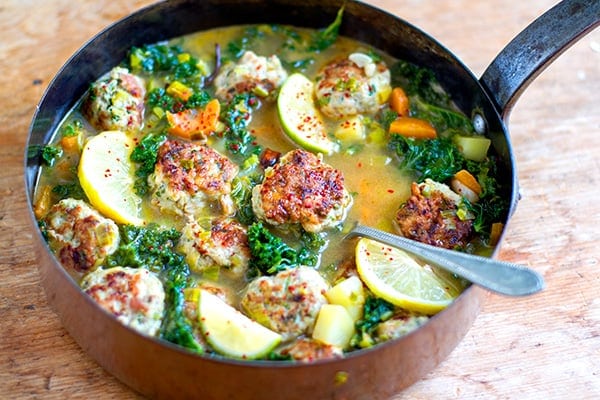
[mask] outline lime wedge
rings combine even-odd
[[[121,131],[105,131],[89,139],[84,146],[78,168],[78,177],[81,185],[92,206],[104,215],[118,223],[141,225],[145,222],[139,217],[141,198],[134,192],[135,168],[130,159],[130,155],[135,146],[134,140]]]
[[[321,115],[315,105],[313,97],[314,85],[308,78],[299,73],[294,73],[287,78],[280,90],[277,101],[278,114],[283,129],[289,138],[306,150],[323,153],[329,155],[338,150],[338,144],[327,137],[327,131]]]
[[[416,260],[403,250],[397,249],[370,239],[362,238],[358,242],[355,250],[357,269],[362,280],[374,294],[395,305],[411,311],[420,312],[426,314],[433,314],[440,311],[450,304],[460,293],[461,289],[445,275],[439,274],[430,266],[419,264]]]
[[[281,342],[281,335],[257,323],[226,303],[218,297],[205,290],[201,290],[198,302],[198,307],[201,329],[207,341],[213,348],[218,353],[232,357],[243,359],[255,359],[263,357]]]

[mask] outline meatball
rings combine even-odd
[[[328,165],[315,155],[309,152],[297,149],[292,151],[281,157],[278,163],[265,171],[265,177],[262,183],[253,188],[252,197],[252,204],[255,215],[273,225],[290,224],[300,224],[307,232],[319,232],[330,227],[334,226],[343,220],[352,202],[352,198],[344,187],[344,180],[342,172]]]
[[[120,67],[115,67],[110,72],[108,76],[92,84],[88,95],[82,106],[82,113],[92,126],[99,130],[121,130],[127,132],[134,132],[139,130],[143,123],[145,88],[142,79],[130,73],[127,69]]]
[[[52,207],[42,221],[49,245],[65,269],[69,272],[78,275],[93,270],[100,265],[107,256],[115,252],[119,243],[119,231],[115,222],[102,216],[98,212],[83,201],[69,198],[60,201]]]
[[[209,222],[210,226],[206,227],[195,221],[188,222],[182,231],[182,235],[179,241],[178,250],[186,255],[186,261],[194,271],[200,273],[211,267],[218,266],[223,267],[234,276],[241,276],[247,269],[250,254],[246,229],[239,223],[231,219],[215,219]]]
[[[281,334],[286,341],[303,334],[309,334],[312,330],[321,306],[327,303],[324,293],[328,290],[329,286],[322,276],[313,268],[301,266],[301,267],[281,271],[275,275],[260,277],[250,282],[240,304],[250,317],[267,327]]]
[[[279,58],[275,55],[268,57],[258,56],[251,51],[246,51],[236,64],[232,62],[225,65],[215,79],[216,96],[222,100],[227,101],[233,98],[237,94],[251,92],[261,97],[267,97],[280,87],[287,77],[287,73],[281,64]]]
[[[107,269],[98,269],[86,275],[81,282],[81,289],[90,296],[103,308],[117,317],[119,321],[141,333],[152,336],[156,335],[160,327],[163,315],[165,294],[163,286],[159,278],[149,271],[142,268],[114,267]]]
[[[321,111],[327,116],[334,119],[340,119],[350,116],[363,113],[375,113],[387,99],[391,91],[391,79],[390,72],[384,62],[376,62],[370,57],[362,53],[353,53],[349,57],[327,64],[318,74],[316,80],[315,95]]]
[[[234,213],[234,205],[230,195],[231,191],[231,182],[238,172],[238,167],[227,158],[206,145],[171,140],[167,140],[159,149],[154,172],[147,178],[151,192],[151,203],[162,211],[167,211],[179,215],[196,216],[214,201],[220,202],[222,214],[229,215]]]
[[[343,358],[343,352],[341,348],[320,342],[316,340],[305,338],[301,338],[289,345],[283,348],[280,352],[281,355],[291,357],[294,361],[308,362],[312,362],[316,360],[320,360],[338,358]]]
[[[399,315],[395,316],[391,319],[382,322],[377,326],[376,331],[377,341],[382,342],[398,338],[408,334],[415,330],[427,322],[429,318],[426,316],[407,315]]]
[[[427,179],[422,184],[413,183],[411,189],[412,194],[406,203],[401,206],[396,216],[397,227],[402,235],[408,238],[439,247],[448,248],[465,247],[472,233],[472,215],[464,209],[461,197],[446,185]]]

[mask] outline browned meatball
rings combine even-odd
[[[344,180],[342,172],[328,165],[315,155],[306,151],[298,149],[285,154],[274,167],[266,169],[264,181],[253,189],[252,204],[255,215],[273,225],[290,224],[300,224],[307,232],[318,232],[335,225],[342,221],[351,202],[351,197],[344,187]]]
[[[178,244],[178,250],[186,255],[186,260],[194,272],[202,272],[209,268],[216,266],[223,267],[226,271],[235,276],[240,276],[246,271],[250,257],[246,228],[235,220],[227,218],[217,218],[210,221],[210,227],[196,221],[191,221],[183,228],[181,237]]]
[[[126,132],[134,132],[140,129],[143,121],[145,88],[144,83],[140,78],[132,74],[126,68],[116,67],[110,73],[108,77],[99,80],[91,85],[89,94],[82,107],[82,112],[91,125],[100,130],[120,130]]]
[[[472,233],[472,220],[467,218],[460,219],[457,213],[462,201],[461,197],[452,191],[445,185],[429,180],[421,184],[413,183],[411,190],[412,194],[406,203],[401,206],[396,216],[396,222],[401,234],[408,238],[439,247],[450,248],[465,247]]]
[[[238,167],[227,158],[208,146],[187,142],[172,140],[167,140],[159,149],[154,173],[149,176],[148,180],[152,193],[152,204],[163,210],[180,215],[195,216],[202,212],[213,200],[220,203],[223,214],[230,215],[234,212],[233,202],[230,196],[231,190],[231,183],[238,172]]]
[[[71,273],[78,276],[82,274],[93,270],[101,264],[107,256],[115,252],[119,243],[119,233],[117,225],[110,219],[105,218],[83,201],[69,198],[62,200],[53,206],[43,220],[46,230],[49,245],[65,269]]]
[[[280,354],[284,356],[290,356],[294,361],[308,362],[312,362],[316,360],[320,360],[338,358],[343,358],[343,352],[341,348],[328,344],[323,343],[316,340],[305,338],[301,338],[281,350]]]

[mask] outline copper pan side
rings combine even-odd
[[[41,281],[50,303],[71,335],[87,353],[109,372],[140,393],[152,398],[253,399],[385,399],[407,387],[431,370],[448,355],[465,335],[479,312],[485,293],[477,287],[470,287],[451,305],[413,333],[370,349],[355,352],[342,359],[303,364],[275,362],[245,362],[196,355],[164,342],[143,336],[124,326],[84,295],[50,252],[40,233],[30,206],[30,214]],[[297,2],[288,0],[205,1],[175,0],[160,3],[139,11],[109,27],[90,41],[67,62],[49,86],[37,109],[31,128],[28,145],[45,144],[67,112],[93,81],[121,61],[131,46],[154,42],[212,27],[246,23],[276,23],[321,28],[332,21],[343,1],[327,0]],[[503,177],[511,186],[510,215],[516,206],[518,194],[514,161],[507,131],[502,118],[503,110],[497,107],[477,79],[454,55],[429,36],[401,19],[362,3],[347,1],[341,34],[369,43],[395,56],[433,69],[441,83],[452,95],[458,106],[468,113],[475,108],[484,116],[494,149],[503,158]],[[39,167],[36,160],[27,160],[25,167],[26,188],[30,205]]]

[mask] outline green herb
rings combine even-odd
[[[300,239],[302,246],[298,251],[288,245],[280,238],[272,233],[259,222],[252,224],[248,229],[248,239],[251,256],[249,266],[249,275],[271,275],[283,270],[301,265],[316,266],[319,260],[319,254],[325,243],[324,239],[320,234],[309,233],[302,230],[300,234]]]
[[[394,312],[394,306],[390,303],[380,298],[370,295],[366,300],[363,309],[363,317],[355,323],[356,331],[351,340],[350,345],[357,348],[363,348],[370,347],[375,344],[375,340],[373,337],[373,332],[379,324],[391,318]]]
[[[81,121],[77,120],[73,120],[73,121],[65,126],[61,131],[62,136],[65,137],[70,137],[79,135],[83,129],[83,125]]]
[[[27,155],[29,159],[40,157],[41,159],[41,163],[47,166],[53,166],[55,160],[59,158],[62,154],[62,150],[59,146],[43,145],[33,145],[28,147]]]
[[[226,58],[230,59],[235,60],[239,59],[245,52],[249,50],[254,43],[259,39],[264,38],[264,32],[256,26],[252,26],[245,30],[243,36],[236,40],[229,42],[226,48]]]
[[[200,72],[198,65],[198,60],[193,57],[188,53],[184,53],[183,49],[179,46],[168,46],[164,44],[155,44],[153,45],[147,45],[140,47],[132,47],[129,54],[129,67],[133,70],[143,70],[149,73],[153,73],[162,72],[170,74],[177,80],[181,80],[185,83],[188,79],[197,76]]]
[[[251,256],[249,264],[251,273],[255,273],[267,275],[271,275],[281,271],[298,265],[298,254],[295,249],[289,246],[280,238],[273,234],[259,222],[251,225],[248,229],[248,240]]]
[[[153,173],[157,158],[158,149],[159,149],[166,139],[166,134],[152,134],[152,133],[145,136],[135,148],[132,152],[130,158],[133,161],[139,164],[136,170],[136,179],[134,185],[134,189],[138,195],[142,196],[148,193],[149,189],[147,180],[149,175]]]
[[[435,127],[438,132],[458,131],[464,133],[473,133],[474,129],[471,120],[461,112],[438,106],[424,102],[421,98],[417,96],[411,100],[413,112],[413,116],[427,120]]]
[[[87,201],[87,197],[84,192],[78,181],[74,183],[62,184],[57,185],[52,188],[52,193],[58,197],[58,201],[63,199],[70,198]]]
[[[118,248],[105,262],[107,266],[126,266],[136,268],[146,268],[158,274],[162,281],[165,289],[165,310],[160,332],[161,338],[196,352],[203,352],[202,347],[195,341],[191,324],[184,314],[183,310],[184,302],[183,289],[188,286],[189,268],[183,256],[175,251],[175,247],[180,236],[178,230],[162,228],[156,224],[150,224],[144,227],[138,227],[130,225],[120,226],[120,243]]]
[[[187,101],[183,101],[168,94],[164,88],[154,88],[148,93],[147,102],[150,108],[157,107],[169,112],[176,113],[186,109],[201,108],[205,106],[211,99],[211,97],[209,93],[203,90],[198,90],[193,93]]]
[[[439,182],[443,182],[450,178],[463,167],[465,162],[464,158],[452,142],[450,138],[440,137],[433,139],[421,139],[407,138],[401,135],[395,134],[390,138],[389,147],[399,156],[400,162],[400,168],[416,173],[419,183],[428,178]]]
[[[323,51],[333,44],[337,39],[342,22],[343,15],[344,9],[343,5],[338,11],[335,20],[328,26],[324,29],[319,30],[313,35],[311,43],[308,47],[308,50],[318,52]]]
[[[377,116],[377,120],[381,125],[386,132],[388,132],[390,127],[391,123],[398,118],[398,114],[394,111],[388,108],[384,108]]]
[[[251,135],[247,128],[250,121],[253,109],[258,105],[258,99],[253,95],[249,93],[235,95],[233,99],[226,106],[221,113],[220,119],[225,123],[226,128],[223,134],[226,142],[226,147],[228,151],[234,155],[239,155],[246,157],[252,154],[260,153],[261,149],[255,142],[255,137]]]
[[[447,94],[442,90],[436,77],[432,70],[427,68],[419,67],[413,64],[403,60],[399,60],[395,64],[391,66],[390,70],[392,77],[392,86],[399,86],[403,88],[409,96],[420,96],[428,103],[445,106],[449,105],[450,100]]]

